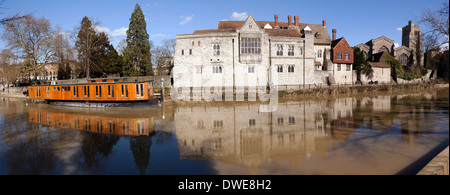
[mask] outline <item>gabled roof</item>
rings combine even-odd
[[[299,23],[299,29],[288,29],[289,26],[287,22],[278,22],[279,29],[276,29],[275,23],[276,22],[270,21],[255,21],[261,30],[268,24],[274,29],[265,29],[265,31],[269,33],[269,36],[289,36],[293,37],[302,36],[301,32],[304,28],[308,26],[311,30],[313,34],[318,33],[322,35],[321,39],[313,38],[315,39],[314,43],[319,44],[331,44],[331,40],[327,28],[320,24],[313,24]],[[218,25],[218,29],[227,29],[236,31],[237,29],[241,29],[246,21],[219,21]],[[300,33],[295,33],[292,31],[297,31]],[[274,31],[276,30],[279,32]]]
[[[390,64],[387,61],[387,55],[391,55],[386,52],[379,52],[381,53],[372,54],[372,56],[367,59],[372,67],[385,68],[391,68]]]

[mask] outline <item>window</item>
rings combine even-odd
[[[349,53],[345,53],[345,60],[349,60]]]
[[[322,51],[323,50],[319,49],[317,55],[318,58],[322,58]]]
[[[87,89],[88,97],[90,97],[90,86],[88,86]]]
[[[192,49],[189,49],[189,55],[192,55]]]
[[[216,128],[223,128],[223,120],[218,121],[220,120],[214,120],[213,123],[213,127]]]
[[[283,117],[279,117],[278,119],[277,117],[277,124],[278,126],[282,126],[284,123],[284,118]]]
[[[204,121],[202,120],[197,120],[197,124],[196,128],[200,129],[204,129],[205,128],[204,123]]]
[[[248,73],[254,73],[255,71],[255,66],[248,66]]]
[[[216,56],[220,55],[220,44],[213,44],[213,55]]]
[[[277,53],[276,51],[277,56],[283,56],[283,45],[279,45],[281,44],[275,46],[277,46]]]
[[[288,45],[288,56],[294,56],[294,45]]]
[[[202,74],[202,66],[196,66],[195,69],[196,74]]]
[[[321,39],[321,35],[320,34],[316,34],[316,39]]]
[[[112,97],[114,97],[114,90],[115,86],[113,85],[111,86],[112,90]]]
[[[337,52],[337,58],[338,60],[342,60],[342,53],[341,52]]]
[[[389,50],[386,46],[382,46],[378,51],[378,53],[382,52],[386,52],[389,53]]]
[[[125,85],[125,94],[127,98],[128,96],[128,85]]]
[[[346,71],[351,71],[351,66],[352,65],[348,64],[346,66]]]
[[[402,54],[399,58],[399,60],[402,66],[403,64],[404,66],[408,64],[408,58],[406,54]]]
[[[184,50],[181,50],[181,55],[184,55]]]
[[[137,98],[141,97],[138,95],[140,94],[139,91],[139,84],[136,84],[136,90]]]
[[[293,116],[289,117],[289,124],[291,125],[295,124],[295,117],[291,117]]]
[[[222,73],[222,67],[220,66],[212,66],[212,72],[215,73]]]
[[[341,71],[341,64],[337,64],[337,71]]]
[[[303,55],[303,48],[301,47],[299,47],[299,55]]]
[[[249,119],[249,127],[252,127],[256,125],[256,120],[254,119]]]
[[[288,72],[293,73],[294,71],[294,65],[290,65],[289,67],[288,65]]]
[[[241,54],[260,54],[261,52],[261,38],[241,38]]]
[[[194,46],[194,41],[192,41],[192,46]]]
[[[277,65],[277,71],[278,73],[282,73],[283,71],[283,65]]]
[[[143,84],[140,84],[140,89],[142,98],[144,96],[143,91]]]
[[[111,97],[111,92],[110,85],[108,85],[108,97]]]

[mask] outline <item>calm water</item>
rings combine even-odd
[[[41,104],[27,103],[22,99],[0,98],[0,175],[11,174],[228,174],[399,174],[415,174],[417,167],[428,153],[439,146],[448,145],[449,135],[449,92],[447,88],[430,93],[392,96],[384,95],[371,97],[331,99],[322,101],[287,101],[279,98],[277,110],[271,113],[261,112],[259,103],[231,103],[188,105],[166,105],[160,108],[138,109],[100,109],[68,107]]]

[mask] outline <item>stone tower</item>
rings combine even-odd
[[[412,21],[409,21],[408,25],[402,28],[402,45],[407,47],[411,49],[413,58],[411,59],[413,60],[412,64],[415,65],[419,64],[423,64],[423,59],[422,36],[420,26],[416,26],[414,25],[414,21],[410,20]],[[419,59],[419,63],[417,63],[418,61]]]

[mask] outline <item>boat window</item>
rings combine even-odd
[[[73,93],[74,97],[76,97],[75,90],[75,85],[74,88]]]
[[[136,90],[137,96],[139,99],[139,84],[136,84]]]
[[[84,96],[87,97],[86,85],[85,87],[84,85]]]
[[[126,93],[126,97],[128,97],[128,85],[125,85]]]
[[[98,86],[96,86],[96,97],[98,97]]]
[[[90,97],[90,86],[87,86],[88,97]]]
[[[140,84],[141,96],[143,97],[144,96],[143,93],[143,84]]]
[[[108,85],[108,97],[111,97],[111,92],[110,85]]]
[[[112,97],[114,97],[114,87],[116,86],[112,85]]]
[[[99,96],[100,98],[102,93],[101,86],[99,86],[99,87]]]
[[[121,85],[122,91],[122,97],[124,97],[124,85]]]
[[[77,85],[76,90],[76,96],[79,97],[79,93],[77,92],[79,92],[78,87]]]

